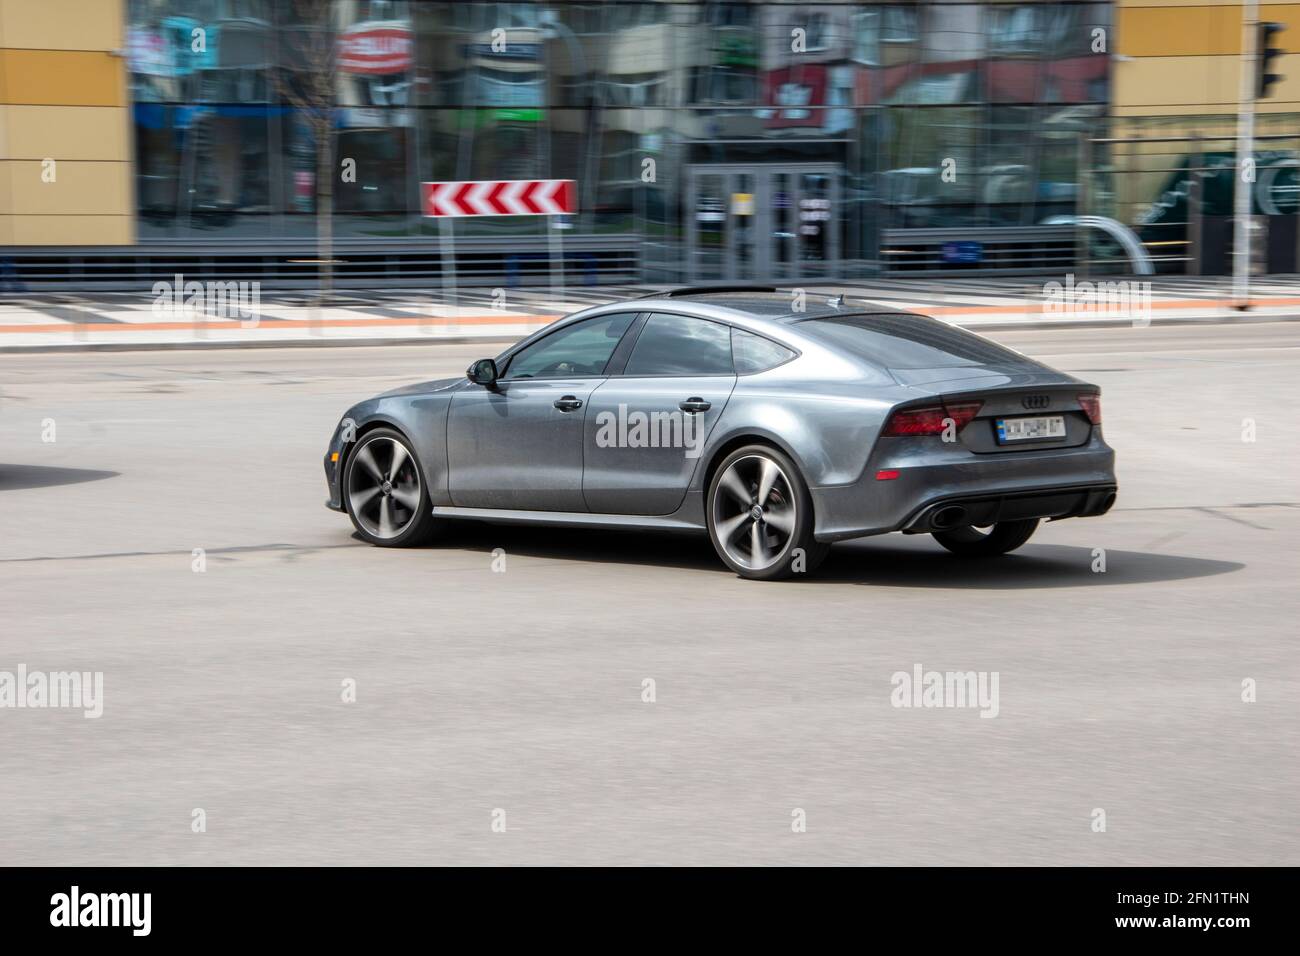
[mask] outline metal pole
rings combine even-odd
[[[1087,279],[1090,269],[1090,239],[1088,227],[1082,225],[1082,218],[1090,214],[1091,194],[1090,184],[1092,160],[1092,144],[1086,130],[1080,133],[1078,156],[1077,186],[1075,217],[1075,270],[1081,279]]]
[[[447,307],[447,314],[451,319],[446,331],[453,331],[455,324],[455,310],[457,306],[457,292],[455,251],[453,217],[445,215],[439,218],[440,236],[440,254],[444,300]]]
[[[1246,311],[1249,307],[1249,276],[1251,264],[1251,183],[1246,182],[1247,162],[1253,167],[1253,149],[1255,93],[1254,84],[1258,52],[1255,48],[1258,17],[1258,0],[1243,0],[1242,48],[1234,191],[1233,308]]]
[[[1199,276],[1203,274],[1202,257],[1203,253],[1202,214],[1203,193],[1204,183],[1200,171],[1202,159],[1199,134],[1193,134],[1189,157],[1187,203],[1187,239],[1185,273],[1190,276]]]
[[[551,277],[552,293],[558,308],[563,299],[564,287],[564,268],[562,230],[557,229],[557,216],[547,216],[548,228],[548,256],[551,266]]]

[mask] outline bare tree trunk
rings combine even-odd
[[[317,232],[320,285],[320,297],[323,303],[329,300],[333,293],[333,223],[332,219],[333,191],[333,168],[331,144],[332,124],[329,109],[317,122]]]
[[[290,37],[289,48],[293,55],[289,75],[277,74],[277,82],[282,95],[305,116],[316,141],[315,207],[318,269],[318,308],[333,296],[333,186],[335,173],[332,155],[334,97],[338,67],[335,35],[331,27],[332,0],[293,0],[303,29]]]

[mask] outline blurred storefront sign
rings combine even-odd
[[[141,27],[129,27],[127,33],[127,54],[131,72],[142,75],[167,77],[174,75],[174,67],[171,49],[167,41],[161,33]]]
[[[769,128],[800,127],[817,127],[822,123],[818,112],[810,108],[826,106],[826,93],[828,82],[828,71],[824,65],[815,64],[806,66],[792,66],[770,71],[764,75],[764,102],[776,110],[765,110],[765,125]]]
[[[392,111],[376,108],[346,108],[339,111],[339,126],[343,128],[370,128],[375,129],[391,127],[411,127],[414,119],[408,111]]]
[[[408,72],[413,64],[414,41],[409,25],[403,21],[370,21],[359,23],[347,29],[338,39],[338,68],[342,71],[356,74],[385,75]]]
[[[461,47],[466,59],[479,58],[517,60],[534,62],[542,60],[542,47],[540,43],[506,43],[498,45],[489,42],[466,44]]]
[[[477,129],[494,126],[499,124],[518,125],[534,125],[544,123],[546,118],[546,111],[541,109],[525,107],[517,108],[503,108],[481,109],[472,111],[472,126]]]
[[[953,241],[942,244],[942,262],[956,264],[977,264],[981,262],[983,257],[983,246],[981,242],[975,241]]]

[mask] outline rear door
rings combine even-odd
[[[611,367],[609,376],[593,393],[585,426],[583,488],[587,508],[593,512],[638,515],[666,515],[678,510],[698,465],[700,453],[730,398],[736,379],[732,358],[729,326],[703,319],[666,313],[652,313],[644,322],[622,369]]]

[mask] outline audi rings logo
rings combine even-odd
[[[1026,395],[1022,397],[1022,404],[1025,409],[1034,410],[1047,408],[1050,403],[1050,396],[1045,394],[1039,394],[1035,395]]]

